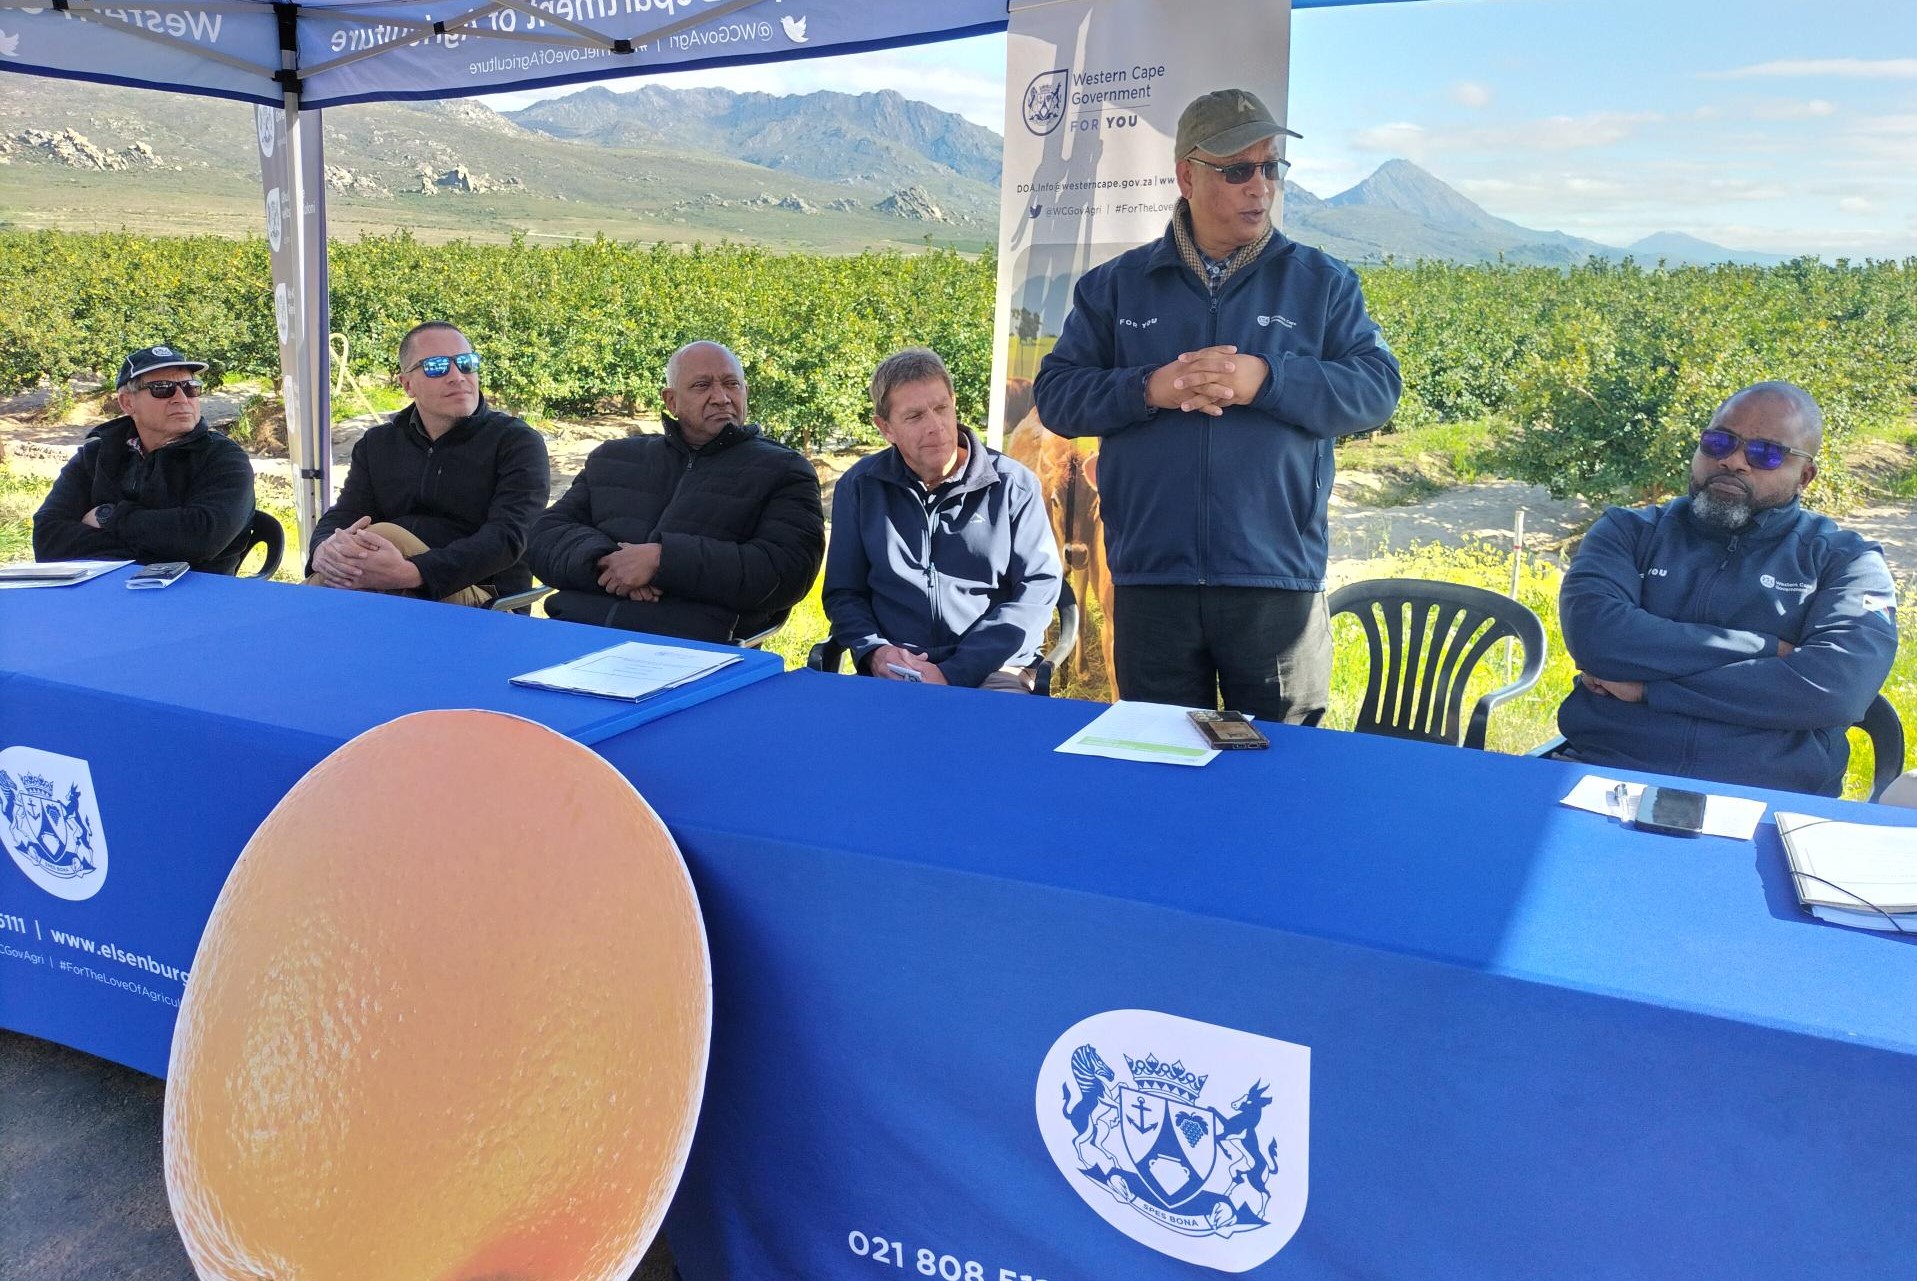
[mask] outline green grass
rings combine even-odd
[[[1351,500],[1369,506],[1401,506],[1420,501],[1445,490],[1495,476],[1495,439],[1509,426],[1491,418],[1469,422],[1436,424],[1385,431],[1340,441],[1336,465],[1348,478],[1356,471],[1376,477],[1376,484],[1346,485]]]
[[[32,560],[31,531],[32,516],[51,487],[51,482],[17,474],[0,467],[0,564]]]

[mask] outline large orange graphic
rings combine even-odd
[[[461,711],[413,714],[361,735],[314,768],[269,815],[234,867],[203,935],[175,1032],[165,1106],[165,1172],[174,1217],[201,1278],[291,1281],[624,1281],[656,1232],[683,1165],[698,1109],[710,1032],[710,969],[697,902],[672,837],[627,781],[588,750],[538,725],[493,713]]]

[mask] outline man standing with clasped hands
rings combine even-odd
[[[1178,123],[1174,155],[1181,198],[1164,236],[1092,270],[1080,280],[1061,337],[1042,365],[1034,387],[1040,418],[1056,434],[1101,437],[1097,482],[1113,583],[1114,672],[1120,697],[1195,707],[1227,706],[1268,719],[1315,725],[1327,704],[1332,646],[1324,594],[1334,438],[1380,426],[1390,418],[1402,388],[1398,364],[1366,311],[1357,276],[1339,260],[1286,239],[1270,222],[1286,163],[1279,155],[1280,125],[1255,94],[1226,88],[1189,103]]]

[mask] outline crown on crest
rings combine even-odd
[[[1135,1059],[1126,1054],[1127,1066],[1140,1092],[1178,1101],[1188,1105],[1196,1103],[1208,1078],[1186,1069],[1181,1061],[1168,1064],[1160,1061],[1154,1053],[1143,1059]]]
[[[48,778],[29,772],[23,772],[21,781],[23,790],[27,795],[45,800],[53,799],[54,785]]]

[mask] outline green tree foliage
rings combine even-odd
[[[1917,261],[1823,264],[1808,258],[1778,267],[1657,268],[1595,261],[1578,269],[1395,263],[1362,270],[1369,303],[1405,369],[1400,425],[1508,419],[1503,464],[1518,476],[1598,503],[1652,497],[1680,482],[1696,433],[1731,390],[1766,377],[1799,381],[1824,404],[1833,436],[1904,420],[1917,393]],[[600,240],[559,245],[426,245],[403,233],[330,246],[331,328],[350,339],[352,373],[364,383],[390,375],[399,335],[422,318],[451,319],[485,355],[489,394],[522,413],[657,410],[665,357],[682,342],[711,337],[735,348],[749,373],[754,417],[797,447],[874,439],[864,390],[875,363],[902,345],[928,344],[951,365],[963,419],[981,424],[987,416],[995,262],[940,252],[823,257],[728,245],[687,250]],[[266,246],[258,240],[0,232],[0,395],[39,380],[109,372],[129,348],[171,339],[215,362],[215,374],[272,380],[278,374]]]
[[[430,246],[403,234],[332,244],[329,254],[330,329],[349,338],[351,372],[364,382],[391,375],[399,337],[421,319],[448,319],[462,328],[485,357],[488,394],[521,412],[587,413],[602,409],[657,410],[666,357],[684,342],[711,337],[736,349],[749,373],[753,415],[789,443],[810,449],[836,439],[873,440],[865,389],[874,365],[899,347],[922,342],[940,351],[953,371],[963,418],[984,422],[990,373],[994,264],[946,252],[835,257],[781,254],[731,245],[683,250],[599,240],[557,246],[453,244]],[[110,372],[128,349],[169,340],[215,363],[216,377],[278,378],[269,263],[264,241],[47,233],[0,233],[0,394],[35,382]]]

